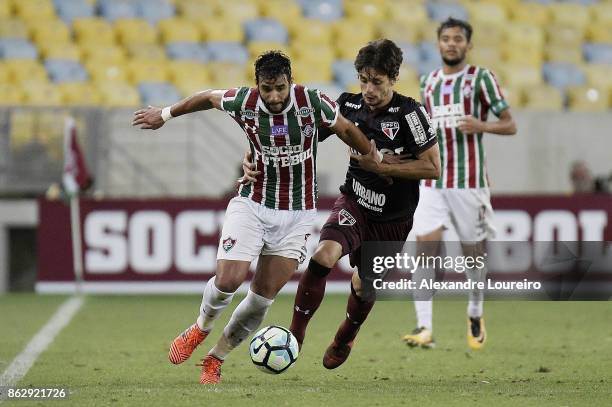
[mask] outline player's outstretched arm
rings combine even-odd
[[[484,122],[472,116],[467,116],[459,120],[459,129],[465,134],[491,133],[498,135],[515,135],[517,131],[516,124],[511,114],[510,109],[506,109],[500,113],[499,120],[490,122],[488,121]]]
[[[150,129],[155,130],[163,126],[165,122],[175,117],[198,111],[207,110],[212,108],[221,109],[221,99],[226,90],[208,90],[199,92],[180,101],[171,106],[163,108],[152,106],[134,112],[132,126],[140,126],[141,129]]]
[[[440,175],[440,152],[437,144],[435,144],[419,154],[416,160],[407,160],[398,162],[396,159],[389,160],[385,159],[380,163],[375,162],[371,153],[365,156],[351,155],[351,158],[357,160],[362,168],[368,171],[376,173],[384,177],[415,179],[438,179]]]
[[[382,155],[377,151],[376,146],[372,147],[366,136],[349,120],[346,119],[343,115],[339,113],[336,122],[333,126],[330,126],[330,130],[333,132],[346,144],[363,155],[368,154],[372,148],[377,152],[378,162],[382,161]]]

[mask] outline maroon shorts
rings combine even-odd
[[[384,222],[375,222],[368,220],[365,213],[353,198],[345,194],[341,194],[339,198],[335,201],[330,215],[322,229],[319,241],[328,240],[335,241],[342,245],[342,256],[348,254],[351,265],[360,269],[361,264],[361,254],[360,250],[362,242],[369,241],[405,241],[412,227],[412,220]]]

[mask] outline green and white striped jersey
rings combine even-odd
[[[471,115],[485,122],[490,110],[498,117],[501,112],[509,107],[493,73],[486,69],[471,65],[467,65],[462,71],[451,75],[444,75],[442,69],[438,69],[421,78],[421,96],[423,104],[431,117],[432,127],[436,130],[440,149],[442,168],[439,180],[424,180],[421,185],[438,188],[487,188],[489,184],[486,167],[486,159],[481,133],[464,135],[458,128],[458,119]]]
[[[270,208],[284,210],[294,210],[315,209],[317,197],[316,170],[316,157],[319,128],[333,126],[338,118],[339,110],[335,102],[327,96],[316,90],[293,84],[290,90],[290,103],[281,113],[275,114],[270,113],[259,96],[257,88],[244,87],[227,90],[222,97],[222,107],[240,126],[247,136],[257,169],[261,173],[254,184],[240,186],[239,195],[253,200]]]

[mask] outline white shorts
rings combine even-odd
[[[441,227],[445,229],[454,228],[461,242],[477,242],[494,237],[495,233],[493,222],[493,211],[490,201],[490,193],[488,188],[458,189],[440,189],[421,186],[419,202],[414,215],[412,232],[417,236],[427,234]]]
[[[233,198],[229,203],[226,212],[217,254],[217,259],[251,261],[260,255],[274,255],[295,259],[302,263],[306,256],[306,240],[313,230],[316,214],[316,209],[306,210],[277,210],[266,207],[247,198],[238,196]]]

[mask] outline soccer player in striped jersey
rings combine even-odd
[[[228,354],[259,326],[278,292],[290,278],[305,255],[305,243],[315,220],[317,191],[316,176],[316,155],[319,130],[328,128],[337,134],[348,145],[363,154],[372,154],[379,162],[383,154],[374,150],[365,136],[356,126],[341,115],[335,102],[323,93],[292,83],[290,59],[276,50],[261,55],[255,62],[256,88],[242,87],[226,90],[213,90],[203,91],[165,108],[150,107],[135,112],[133,124],[145,129],[158,129],[170,118],[193,112],[215,108],[226,112],[244,130],[259,173],[255,184],[241,184],[238,195],[228,204],[218,249],[216,275],[207,282],[197,321],[177,337],[170,346],[169,360],[177,365],[188,359],[194,350],[208,335],[222,310],[229,305],[236,290],[246,279],[252,260],[259,256],[258,265],[247,295],[234,311],[219,340],[203,360],[200,383],[209,384],[219,383],[221,365]]]
[[[512,135],[516,134],[516,126],[507,103],[494,74],[487,69],[466,63],[466,57],[471,47],[472,26],[465,21],[449,18],[438,27],[438,44],[442,59],[442,66],[421,78],[421,97],[436,130],[440,148],[442,167],[441,176],[436,180],[426,180],[421,183],[421,197],[415,214],[414,231],[417,237],[417,252],[432,256],[440,253],[444,230],[452,226],[457,231],[465,257],[483,255],[485,240],[493,236],[492,218],[493,214],[490,197],[483,142],[483,134]],[[403,337],[410,346],[432,347],[434,343],[432,335],[432,293],[418,292],[414,294],[417,319],[417,328],[410,334]],[[483,315],[483,294],[480,289],[469,292],[467,337],[470,348],[479,349],[485,344],[486,336]],[[483,269],[470,269],[465,276],[472,280],[484,280],[487,270]],[[497,116],[498,120],[486,121],[490,112]],[[428,272],[420,269],[415,275],[424,277]]]
[[[300,280],[295,299],[291,330],[301,347],[305,337],[307,326],[323,300],[327,276],[340,258],[348,254],[351,264],[357,267],[357,272],[353,274],[346,312],[333,340],[324,354],[323,365],[329,369],[337,368],[348,358],[359,329],[366,319],[376,300],[371,284],[369,271],[361,268],[361,255],[362,243],[368,241],[405,241],[411,228],[415,209],[419,200],[419,179],[437,179],[440,169],[440,156],[435,133],[429,124],[429,118],[424,108],[416,101],[393,90],[402,60],[402,52],[392,41],[385,39],[372,42],[361,48],[355,60],[355,66],[361,87],[361,94],[342,93],[337,101],[341,112],[346,118],[355,122],[377,148],[385,153],[383,163],[375,163],[372,153],[365,156],[352,155],[344,184],[340,188],[341,194],[335,202],[330,215],[322,229],[319,244]],[[333,129],[322,131],[322,137],[333,134]],[[248,175],[248,166],[244,171]]]

